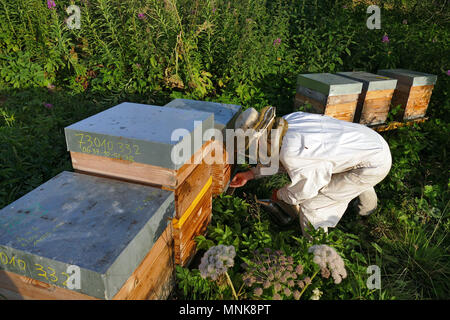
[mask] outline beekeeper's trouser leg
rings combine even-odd
[[[373,187],[363,192],[357,197],[355,205],[356,205],[357,212],[362,216],[367,216],[374,212],[376,210],[377,206],[377,195]]]
[[[333,174],[329,184],[321,189],[315,197],[304,201],[299,204],[300,210],[316,229],[320,227],[324,228],[329,227],[335,227],[344,213],[350,201],[361,195],[359,207],[361,214],[368,214],[376,208],[376,195],[373,187],[385,178],[390,169],[391,165],[390,153],[386,155],[386,161],[378,166],[370,166],[370,164],[362,164],[361,166],[345,172]]]

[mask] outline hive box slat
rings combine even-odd
[[[73,288],[74,292],[100,299],[112,299],[142,262],[163,233],[174,213],[174,196],[172,192],[151,187],[69,172],[63,172],[0,211],[0,228],[4,231],[0,235],[0,269],[44,283],[67,290],[68,266],[77,266],[80,271],[80,288]]]
[[[154,185],[158,185],[174,189],[178,188],[199,164],[203,163],[203,158],[211,151],[211,145],[208,140],[184,165],[177,170],[124,160],[118,159],[113,159],[101,156],[87,154],[76,152],[70,152],[73,169],[88,173],[99,174],[108,177],[124,179],[128,181]]]
[[[242,106],[236,105],[219,103],[185,99],[176,99],[165,105],[165,107],[190,110],[209,112],[214,114],[214,128],[220,130],[222,133],[222,141],[226,142],[226,129],[234,129],[235,120],[242,110]],[[219,162],[212,164],[213,186],[213,195],[217,195],[225,191],[225,188],[228,184],[228,177],[224,174],[230,162],[229,156],[226,149],[226,145],[224,142],[222,146],[223,158],[219,164]],[[219,143],[217,136],[215,142]]]
[[[388,116],[391,100],[398,80],[362,71],[357,71],[355,72],[339,72],[338,75],[346,77],[353,80],[359,81],[363,83],[362,91],[359,97],[356,111],[354,119],[354,122],[369,125],[376,125],[384,123]]]
[[[296,108],[307,103],[312,104],[312,109],[306,110],[305,111],[322,114],[342,120],[349,121],[353,121],[354,116],[359,95],[362,89],[362,83],[342,76],[328,73],[306,74],[299,75],[297,83],[297,90],[294,104]]]
[[[172,221],[173,225],[173,231],[175,250],[175,262],[183,266],[187,265],[192,258],[196,248],[195,237],[204,233],[211,219],[212,205],[212,177],[210,177],[207,183],[193,201],[191,206],[185,213],[181,219],[175,219]]]
[[[411,120],[425,117],[426,111],[428,107],[434,86],[438,77],[435,75],[403,69],[385,69],[378,71],[378,74],[397,79],[397,86],[392,99],[392,105],[394,106],[401,105],[403,112],[398,116],[398,120]]]

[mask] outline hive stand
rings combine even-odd
[[[308,112],[317,113],[347,121],[352,122],[354,117],[359,95],[362,89],[362,83],[342,76],[328,73],[319,73],[315,74],[302,74],[298,76],[297,89],[294,106],[297,108],[307,103],[312,104],[312,109],[304,110]]]

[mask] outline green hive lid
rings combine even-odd
[[[393,79],[388,77],[362,71],[357,71],[353,72],[338,72],[337,74],[357,81],[361,81],[363,84],[363,88],[365,91],[388,90],[392,90],[396,88],[397,83],[397,79]]]
[[[69,151],[78,152],[148,164],[177,170],[198,150],[203,146],[203,135],[206,130],[214,127],[214,114],[199,111],[168,108],[157,106],[132,103],[125,102],[69,126],[65,128],[67,147]],[[172,152],[174,148],[188,145],[189,142],[191,148],[190,152],[183,155],[185,161],[181,163],[175,163],[172,159]],[[171,140],[176,129],[181,129],[181,138],[178,134],[174,135],[180,138],[176,141]]]
[[[116,294],[138,266],[168,225],[168,219],[173,217],[174,209],[174,192],[146,186],[70,172],[63,172],[37,188],[0,210],[0,269],[23,275],[37,280],[99,298],[110,299]],[[67,273],[68,266],[79,266],[80,288],[67,288]]]
[[[193,110],[206,112],[213,113],[214,115],[215,128],[222,131],[226,129],[234,129],[234,124],[235,120],[240,113],[242,109],[242,107],[238,105],[210,102],[194,100],[186,99],[176,99],[165,105],[165,107],[175,108],[187,110]]]
[[[414,71],[403,69],[385,69],[381,70],[378,70],[378,74],[387,76],[393,78],[398,79],[398,82],[406,84],[410,86],[415,86],[434,85],[437,80],[437,76],[435,75]]]
[[[330,96],[340,95],[357,94],[361,93],[362,89],[362,83],[345,77],[329,73],[317,73],[313,74],[302,74],[298,76],[298,80],[297,84],[300,86],[317,91],[325,95]]]

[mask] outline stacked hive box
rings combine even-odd
[[[376,125],[385,123],[388,116],[391,100],[398,80],[365,72],[360,71],[356,72],[341,72],[337,74],[363,83],[363,88],[359,98],[354,119],[354,122],[366,125]]]
[[[352,122],[354,117],[355,112],[359,96],[362,90],[362,83],[345,77],[328,73],[323,73],[319,74],[303,74],[298,77],[297,90],[295,98],[295,108],[308,103],[312,104],[312,109],[304,111],[322,114],[342,120]]]
[[[403,111],[399,116],[398,120],[411,120],[421,118],[425,116],[434,86],[437,79],[436,75],[429,74],[402,69],[393,69],[391,70],[379,70],[378,74],[397,79],[398,80],[395,92],[392,99],[392,105],[394,106],[401,105]]]
[[[234,155],[229,155],[226,149],[226,144],[221,142],[226,142],[226,129],[234,129],[235,120],[241,111],[242,107],[237,105],[226,104],[200,101],[185,99],[176,99],[165,105],[165,107],[175,108],[187,110],[202,111],[212,113],[214,114],[214,127],[222,133],[222,139],[216,139],[211,147],[211,152],[212,160],[216,160],[216,163],[212,164],[211,173],[213,178],[212,187],[213,195],[217,195],[225,191],[230,179],[233,169]],[[216,156],[215,152],[223,152],[223,157]]]
[[[185,266],[192,257],[195,249],[195,236],[204,231],[211,215],[211,180],[210,166],[202,160],[210,152],[211,142],[202,143],[204,132],[214,127],[214,115],[210,113],[130,103],[123,103],[72,125],[65,129],[68,148],[70,152],[74,169],[81,172],[123,179],[130,181],[153,185],[174,192],[175,216],[173,222],[173,235],[175,243],[175,262]]]
[[[0,270],[0,294],[10,299],[145,299],[150,298],[159,299],[167,297],[174,279],[173,274],[173,242],[170,225],[167,219],[172,217],[174,209],[174,194],[169,191],[147,186],[87,175],[69,172],[63,172],[0,211]]]
[[[202,141],[203,133],[214,126],[214,114],[128,103],[124,103],[65,128],[67,144],[76,173],[64,172],[2,210],[0,214],[0,243],[0,293],[10,298],[53,299],[133,299],[166,298],[173,283],[174,263],[187,264],[195,251],[194,237],[204,232],[211,218],[212,194],[210,168],[203,160],[210,150],[211,143]]]

